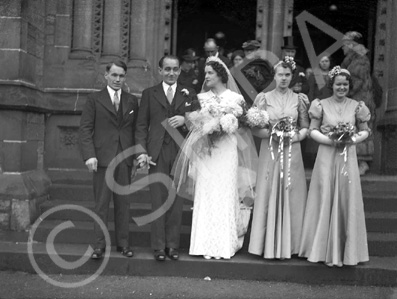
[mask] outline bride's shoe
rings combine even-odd
[[[209,260],[213,257],[206,255],[204,255],[203,257],[208,260]]]
[[[220,256],[216,256],[215,258],[216,260],[220,260],[222,258]]]

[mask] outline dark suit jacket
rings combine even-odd
[[[124,91],[121,94],[121,104],[123,113],[123,117],[120,123],[108,92],[107,88],[89,95],[82,113],[80,124],[79,135],[81,150],[84,161],[93,157],[97,158],[99,167],[107,167],[113,158],[116,156],[119,144],[121,145],[121,149],[124,150],[134,145],[134,133],[138,110],[138,101],[136,97]],[[127,164],[132,166],[133,155],[126,159]]]
[[[142,146],[147,154],[152,157],[152,161],[156,161],[161,149],[166,131],[164,126],[161,123],[168,118],[167,99],[163,89],[162,83],[144,90],[142,94],[142,98],[140,104],[140,110],[138,117],[135,136],[136,144]],[[192,101],[196,100],[196,94],[193,89],[177,84],[177,86],[173,101],[175,104],[175,115],[185,116],[185,113],[193,110],[195,106]],[[178,131],[184,136],[188,133],[186,126],[178,127]],[[181,92],[182,89],[187,89],[189,93],[188,97]]]

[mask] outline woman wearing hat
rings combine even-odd
[[[355,100],[347,97],[351,84],[351,76],[348,70],[335,67],[330,73],[330,82],[333,92],[331,97],[321,100],[317,99],[312,102],[309,112],[311,120],[309,131],[309,136],[320,144],[310,183],[302,231],[302,235],[299,255],[307,258],[311,262],[323,262],[329,266],[355,265],[369,260],[364,210],[361,185],[356,155],[356,145],[365,140],[368,136],[370,131],[367,124],[370,118],[370,113],[364,102]]]
[[[358,101],[363,101],[370,111],[372,116],[367,125],[372,129],[375,121],[375,111],[376,107],[373,95],[373,89],[371,75],[370,62],[367,55],[368,51],[362,43],[362,36],[359,32],[351,31],[346,33],[343,39],[344,43],[343,49],[345,57],[340,67],[347,69],[351,74],[353,83],[350,89],[349,97]],[[371,135],[366,141],[357,146],[357,159],[358,157],[360,175],[364,175],[369,169],[368,162],[373,161],[374,145],[373,137]]]

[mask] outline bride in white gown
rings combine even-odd
[[[194,189],[193,194],[194,202],[192,228],[189,255],[202,255],[207,259],[214,258],[218,259],[222,258],[229,259],[242,247],[244,235],[247,229],[250,211],[242,209],[242,202],[244,198],[253,198],[253,189],[256,175],[254,171],[257,159],[257,155],[250,131],[241,128],[234,132],[215,137],[208,135],[203,135],[204,124],[202,128],[193,128],[184,145],[176,165],[177,173],[175,177],[177,189],[180,189],[182,182],[186,182],[186,178],[193,180]],[[216,105],[243,111],[242,107],[244,103],[243,97],[238,93],[238,89],[226,66],[218,58],[212,57],[206,62],[205,73],[205,84],[203,92],[198,95],[201,111],[207,111]]]

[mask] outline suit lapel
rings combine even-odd
[[[175,105],[175,109],[176,111],[179,107],[179,106],[185,102],[185,97],[181,91],[182,89],[182,88],[178,83],[174,97]]]
[[[121,96],[122,105],[123,109],[123,119],[130,113],[133,108],[133,104],[132,101],[128,101],[128,97],[126,92],[122,91]]]
[[[106,88],[102,90],[99,97],[99,100],[105,108],[109,110],[112,113],[116,115],[116,112],[113,105],[108,92],[107,88]]]
[[[167,101],[168,101],[165,94],[164,93],[163,86],[162,88],[162,83],[161,83],[156,86],[155,87],[153,91],[153,95],[156,100],[162,105],[166,108],[167,108]]]

